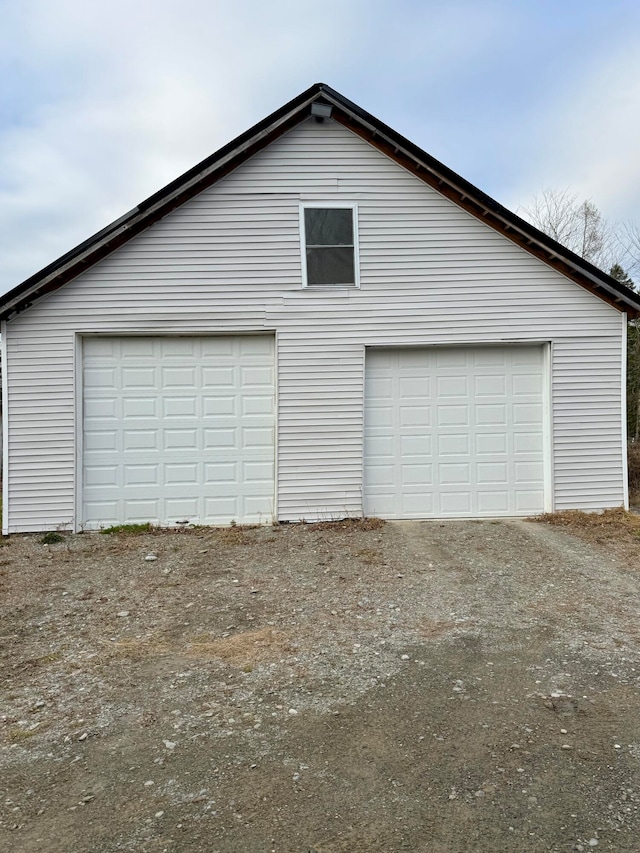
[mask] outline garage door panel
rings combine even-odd
[[[91,369],[85,369],[84,382],[86,388],[103,389],[106,391],[111,391],[115,384],[116,368],[93,368]]]
[[[126,523],[145,523],[149,521],[153,523],[158,523],[161,511],[159,500],[146,497],[141,497],[140,499],[130,498],[122,500],[118,502],[118,508],[115,514],[126,518]]]
[[[476,398],[487,397],[505,397],[507,392],[506,383],[506,377],[503,375],[478,375],[474,377],[474,394]]]
[[[103,420],[117,418],[117,400],[112,397],[102,399],[98,398],[86,402],[84,409],[84,413],[85,419],[97,418]]]
[[[255,494],[246,496],[241,499],[241,504],[242,512],[238,514],[238,517],[247,516],[255,519],[259,522],[268,522],[271,518],[273,514],[271,493],[262,495]]]
[[[513,404],[513,424],[520,426],[524,425],[541,424],[543,413],[541,404]]]
[[[204,450],[206,451],[224,448],[229,449],[237,447],[238,443],[237,436],[239,433],[239,428],[223,428],[221,427],[216,429],[212,428],[205,428],[203,436],[204,446]]]
[[[274,431],[271,429],[265,429],[245,427],[241,429],[241,447],[254,449],[271,451],[274,445]]]
[[[95,466],[87,471],[87,483],[92,486],[108,487],[118,485],[118,468],[115,466]]]
[[[190,452],[199,450],[199,431],[195,428],[184,429],[164,428],[161,433],[163,437],[163,450],[167,452],[178,451],[188,451]],[[159,434],[155,433],[156,437]]]
[[[498,515],[508,513],[510,509],[509,504],[509,495],[508,491],[488,491],[478,490],[478,506],[480,514],[491,515]]]
[[[388,436],[377,436],[371,431],[367,433],[367,444],[371,451],[377,458],[392,457],[394,450],[394,443],[392,438]],[[409,453],[414,451],[405,451]]]
[[[237,482],[239,475],[237,462],[222,462],[220,463],[206,463],[204,466],[204,480],[205,484],[233,484]]]
[[[371,402],[368,411],[368,419],[367,428],[369,432],[377,428],[390,427],[393,423],[394,418],[393,409],[389,402],[379,403],[375,400]]]
[[[444,516],[466,516],[471,514],[472,510],[472,503],[470,491],[441,491],[439,497],[439,506],[440,510],[439,515]]]
[[[508,482],[508,462],[477,463],[476,467],[476,481],[477,485],[496,484],[506,485]]]
[[[433,465],[429,464],[422,464],[414,462],[413,464],[402,464],[401,471],[402,483],[406,486],[419,485],[423,486],[428,485],[432,485],[433,481]]]
[[[237,338],[231,342],[236,344],[235,345],[241,359],[245,358],[250,359],[255,356],[264,356],[272,360],[273,358],[273,339],[267,336],[247,336],[243,338]],[[216,355],[212,348],[209,350],[212,356]]]
[[[467,368],[470,355],[470,351],[465,350],[445,349],[435,350],[435,366],[438,368]]]
[[[458,457],[468,455],[470,451],[470,438],[468,433],[444,433],[436,436],[438,452],[438,456],[454,456]],[[431,441],[431,436],[428,440]]]
[[[122,414],[122,417],[128,420],[137,419],[159,418],[160,414],[159,408],[160,402],[155,396],[145,397],[140,397],[136,395],[119,400],[111,398],[114,404],[113,409],[114,409],[113,416],[117,417],[120,410]],[[86,399],[85,406],[85,421],[88,408],[94,403],[94,399]]]
[[[495,347],[487,346],[472,351],[472,359],[474,367],[487,368],[497,368],[502,372],[510,359],[511,354],[503,347]]]
[[[254,483],[273,483],[274,475],[274,464],[270,461],[260,462],[258,461],[242,462],[242,479],[247,482]]]
[[[451,427],[468,426],[470,423],[470,414],[468,405],[437,405],[437,423],[438,427]]]
[[[475,447],[476,455],[490,455],[494,456],[498,454],[506,454],[508,451],[508,437],[506,432],[500,432],[496,433],[490,432],[485,433],[475,433]]]
[[[163,512],[170,518],[176,521],[193,519],[199,517],[198,504],[198,499],[193,497],[173,497],[169,498],[165,498]]]
[[[539,374],[523,374],[519,373],[512,376],[512,394],[515,396],[524,396],[531,395],[538,398],[542,395],[542,376]]]
[[[121,480],[123,486],[147,486],[155,484],[157,482],[159,466],[155,464],[151,465],[136,465],[126,464],[119,469],[122,473],[122,477],[118,477],[118,484]],[[91,467],[87,471],[87,475],[86,482],[90,483]]]
[[[400,448],[402,458],[413,457],[418,460],[432,455],[432,436],[423,434],[413,435],[400,435]],[[391,438],[385,437],[387,452],[388,455],[393,455],[394,451],[393,447],[394,443]]]
[[[466,463],[442,463],[437,466],[440,484],[445,485],[450,485],[456,483],[465,484],[469,484],[471,467]]]
[[[118,500],[111,501],[107,500],[95,500],[90,505],[85,506],[84,524],[88,526],[100,526],[105,518],[116,518],[119,514]]]
[[[274,510],[274,342],[272,337],[230,337],[86,339],[84,343],[84,397],[83,520],[89,527],[137,521],[169,524],[185,520],[211,524],[267,522]]]
[[[395,507],[395,515],[389,512],[385,513],[385,517],[408,518],[434,514],[434,497],[432,492],[421,491],[416,493],[410,493],[402,495],[402,501],[399,513]],[[388,506],[392,505],[393,500],[390,496],[388,499]],[[381,509],[381,516],[385,509]]]
[[[189,396],[168,396],[163,398],[162,403],[162,415],[164,419],[185,418],[197,418],[198,401],[196,397],[188,395]]]
[[[476,404],[474,408],[475,416],[475,426],[489,426],[493,427],[498,426],[507,426],[508,408],[506,404]]]
[[[519,484],[543,484],[544,472],[542,464],[538,462],[515,462],[514,467],[515,482]]]
[[[543,436],[541,432],[514,432],[513,439],[513,449],[514,455],[528,454],[531,453],[537,456],[543,453]]]
[[[407,400],[413,397],[421,401],[430,396],[430,384],[428,378],[417,376],[399,377],[399,391],[401,398]]]
[[[515,509],[518,514],[527,514],[540,512],[544,504],[544,493],[542,489],[541,490],[525,491],[520,491],[516,493],[515,500]]]
[[[368,484],[373,488],[383,486],[393,488],[395,484],[395,464],[371,464],[368,469]]]
[[[224,387],[233,388],[235,371],[233,367],[211,367],[203,366],[201,371],[202,383],[202,388],[208,391],[210,389],[215,390],[220,394],[224,393]]]
[[[91,343],[91,357],[102,356],[106,358],[113,358],[118,361],[129,359],[138,361],[142,358],[151,359],[155,356],[159,340],[151,337],[126,337],[117,339],[111,338],[94,339]]]
[[[255,394],[245,396],[242,401],[242,417],[249,417],[253,415],[273,415],[274,403],[273,396],[268,396]]]
[[[468,381],[468,377],[464,376],[437,376],[436,388],[438,399],[455,398],[467,398],[469,394]]]
[[[514,347],[509,350],[510,362],[513,367],[518,367],[524,365],[534,367],[539,373],[540,359],[540,348],[523,346],[521,347]]]
[[[196,463],[170,463],[164,465],[164,481],[167,485],[176,486],[196,486],[202,482],[202,477],[200,471],[201,466]]]
[[[113,452],[117,451],[118,439],[118,434],[116,430],[103,430],[95,429],[86,435],[84,444],[85,450],[85,454],[97,452],[99,453],[112,451]]]
[[[273,385],[273,370],[269,367],[260,367],[240,366],[240,372],[241,382],[246,391],[253,388],[258,389],[271,389]]]
[[[515,515],[543,511],[544,503],[543,349],[539,346],[492,346],[471,348],[374,349],[367,351],[365,389],[365,455],[364,476],[365,514],[391,518],[436,516]]]
[[[119,383],[115,376],[112,384],[118,385],[125,390],[152,389],[155,391],[158,383],[157,372],[154,367],[149,367],[144,369],[129,367],[124,367],[117,373],[121,374]]]
[[[401,427],[423,426],[424,427],[429,426],[431,422],[431,415],[430,406],[411,404],[400,405],[399,412],[400,415],[399,420]]]

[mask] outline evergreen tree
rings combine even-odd
[[[633,290],[635,290],[635,285],[633,281],[620,264],[616,263],[610,268],[609,274],[620,283]]]

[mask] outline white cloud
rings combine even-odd
[[[336,2],[326,3],[313,14],[300,15],[298,3],[279,3],[276,16],[269,4],[245,3],[247,14],[229,13],[225,4],[197,0],[113,3],[100,7],[71,0],[52,3],[42,0],[25,5],[25,14],[13,22],[23,50],[7,49],[22,78],[20,121],[0,129],[0,230],[3,262],[1,290],[14,285],[128,209],[312,83],[318,50],[329,44],[340,50],[340,38],[332,23],[339,11],[343,21],[351,16]],[[52,75],[58,84],[45,103],[41,97]]]
[[[547,21],[532,0],[517,5],[505,0],[442,2],[435,0],[330,0],[314,5],[292,0],[234,0],[114,0],[106,5],[73,0],[1,0],[3,25],[0,35],[0,157],[0,293],[47,264],[315,82],[326,81],[502,200],[517,205],[547,185],[572,186],[614,216],[628,215],[640,195],[640,166],[634,144],[639,135],[640,49],[624,34],[615,49],[567,42],[566,55],[553,54],[565,77],[547,93],[526,94],[540,76],[534,60],[545,57]],[[533,51],[512,71],[521,49]],[[597,44],[599,34],[592,26],[589,37]],[[539,29],[527,29],[530,16]]]
[[[638,143],[640,136],[640,41],[635,34],[631,37],[622,38],[615,54],[594,55],[585,74],[570,81],[570,85],[559,85],[546,105],[530,115],[526,130],[532,143],[528,151],[529,158],[520,180],[511,188],[508,204],[525,204],[545,187],[568,188],[582,198],[591,199],[610,219],[640,218],[640,161]]]

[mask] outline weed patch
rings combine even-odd
[[[40,542],[45,545],[55,544],[63,542],[65,538],[63,534],[55,531],[48,531],[41,537]]]
[[[376,530],[382,528],[386,522],[382,519],[375,517],[366,517],[364,518],[346,518],[341,520],[317,522],[309,524],[308,528],[313,531],[322,530],[341,530],[346,532],[351,531],[365,531]]]
[[[142,535],[152,533],[158,529],[157,527],[151,524],[151,522],[147,522],[145,523],[134,523],[117,525],[99,530],[101,534],[112,535],[131,536]]]

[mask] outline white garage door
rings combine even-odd
[[[88,338],[84,340],[83,487],[83,524],[89,527],[148,521],[165,526],[184,521],[207,524],[270,522],[274,509],[274,338],[260,335],[227,337],[150,337]]]
[[[543,349],[537,345],[469,348],[379,349],[367,350],[365,394],[365,515],[387,518],[523,515],[544,511],[544,456],[545,434],[543,395]]]

